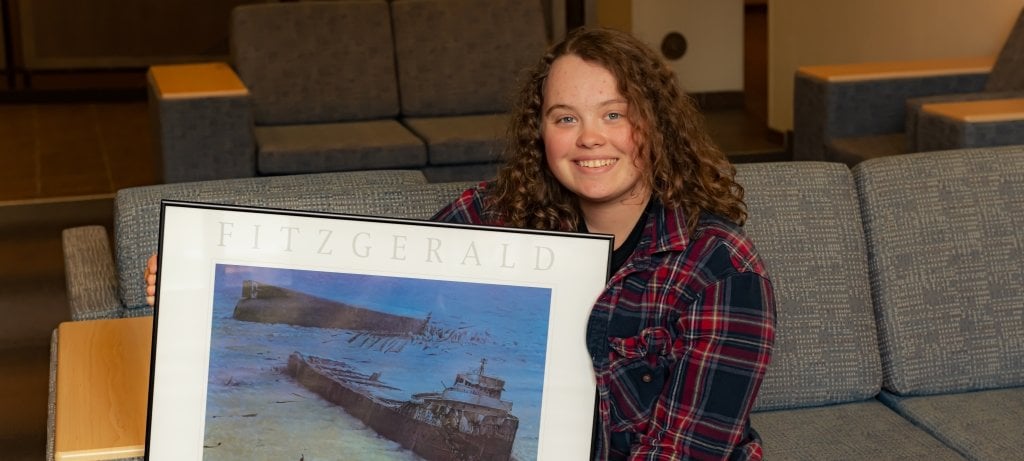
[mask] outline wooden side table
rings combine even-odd
[[[58,330],[54,458],[58,461],[68,460],[83,461],[114,459],[144,455],[148,402],[152,331],[152,317],[66,322],[60,324]]]
[[[925,104],[921,106],[917,122],[916,144],[918,151],[928,151],[1024,143],[1024,98],[1006,98],[955,102]]]
[[[151,111],[165,182],[179,182],[240,177],[256,176],[256,148],[253,133],[253,116],[250,93],[233,69],[225,62],[152,66],[147,74]]]

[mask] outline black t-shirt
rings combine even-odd
[[[610,274],[616,273],[625,263],[636,248],[647,221],[648,214],[651,206],[651,201],[649,201],[634,227],[619,248],[613,250],[610,270]],[[580,232],[589,233],[585,222],[581,220],[580,227]]]

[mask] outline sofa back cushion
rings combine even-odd
[[[776,341],[771,362],[755,406],[755,410],[762,410],[820,405],[860,400],[876,395],[881,387],[881,369],[871,302],[863,234],[851,172],[844,164],[817,162],[780,162],[737,165],[739,183],[744,187],[749,216],[745,229],[765,262],[775,290],[776,304]]]
[[[252,95],[254,120],[257,125],[321,123],[393,117],[397,115],[399,106],[388,4],[383,0],[348,0],[328,2],[302,2],[243,5],[232,10],[230,26],[231,55],[235,68]]]
[[[901,395],[918,395],[1024,385],[1024,146],[933,152],[875,159],[860,164],[854,169],[870,258],[870,273],[880,338],[885,388]]]
[[[392,0],[392,11],[402,115],[409,117],[437,116],[503,112],[507,110],[513,92],[524,69],[540,58],[546,44],[545,25],[540,2],[536,0]]]
[[[145,260],[157,250],[161,199],[214,203],[406,218],[427,219],[474,183],[427,184],[421,172],[389,170],[267,177],[171,184],[122,189],[116,194],[114,214],[115,256],[121,300],[129,309],[144,306],[145,302],[142,274]]]
[[[1024,8],[1022,8],[1013,27],[1010,32],[993,67],[986,84],[986,91],[996,92],[1005,91],[1024,91]]]

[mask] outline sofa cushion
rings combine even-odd
[[[876,312],[886,388],[900,395],[932,394],[1024,385],[1024,192],[1024,146],[921,153],[875,159],[860,164],[854,169],[869,254],[871,283]]]
[[[399,105],[388,3],[382,0],[349,0],[334,2],[308,2],[243,5],[232,10],[230,29],[231,55],[235,68],[252,95],[255,123],[260,124],[295,124],[383,118],[397,116]]]
[[[121,189],[116,195],[114,208],[115,260],[119,284],[118,290],[121,301],[130,309],[146,305],[142,273],[146,259],[157,250],[161,198],[209,203],[234,204],[279,208],[425,219],[452,200],[472,183],[426,184],[420,171],[386,171],[368,171],[267,177],[171,184]]]
[[[882,394],[883,401],[902,415],[969,459],[999,461],[1020,456],[1020,447],[1024,445],[1024,387],[974,392],[911,397],[900,397],[886,392]]]
[[[511,94],[523,69],[540,58],[546,44],[544,17],[539,0],[393,0],[391,4],[402,114],[408,117],[416,117],[503,112],[507,110]]]
[[[257,168],[260,174],[266,175],[395,168],[416,168],[424,166],[427,161],[426,150],[421,140],[395,120],[377,120],[373,121],[321,124],[258,126],[254,129],[257,147]]]
[[[876,395],[881,385],[881,373],[867,272],[867,261],[852,177],[848,168],[841,164],[818,162],[779,162],[737,165],[739,183],[744,187],[749,214],[745,230],[754,242],[766,265],[775,290],[776,302],[776,341],[771,362],[755,405],[760,410],[857,401]]]
[[[776,460],[962,460],[956,452],[883,405],[875,399],[868,401],[823,407],[755,413],[751,416],[753,428],[762,436],[765,459]]]
[[[435,165],[496,162],[500,157],[504,147],[504,136],[508,120],[508,114],[486,114],[479,115],[421,118],[407,118],[402,121],[427,144],[428,164]]]

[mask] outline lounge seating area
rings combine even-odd
[[[745,229],[757,244],[772,276],[778,305],[776,347],[753,416],[753,425],[763,438],[768,459],[954,459],[1003,460],[1024,441],[1019,425],[1024,413],[1024,253],[1024,145],[888,156],[867,161],[851,169],[835,162],[771,162],[738,165],[738,180],[745,187],[750,216]],[[223,180],[129,188],[117,193],[115,234],[111,240],[102,226],[67,229],[63,236],[71,314],[75,320],[148,316],[139,269],[157,246],[160,198],[424,219],[473,183],[462,182],[428,183],[419,171],[334,173]],[[55,435],[51,432],[50,453],[52,459]]]
[[[149,75],[149,93],[165,182],[340,171],[404,168],[422,170],[433,181],[489,177],[494,172],[506,123],[506,111],[521,71],[536,59],[548,43],[540,2],[512,0],[479,1],[467,0],[360,0],[354,1],[283,3],[244,5],[232,10],[230,28],[231,62],[152,66]]]
[[[801,67],[795,76],[793,99],[794,112],[793,155],[794,160],[820,160],[841,162],[851,166],[870,158],[914,152],[1018,144],[1024,143],[1024,9],[995,59],[988,57],[897,62],[879,62]]]
[[[1023,10],[997,56],[972,58],[802,66],[793,76],[793,131],[774,134],[788,143],[765,159],[758,154],[733,158],[751,215],[745,227],[763,257],[775,286],[778,309],[775,351],[751,418],[769,460],[1014,459],[1024,441],[1024,178],[1024,14]],[[131,320],[135,341],[112,335],[102,348],[125,352],[147,366],[152,309],[146,305],[140,268],[158,246],[161,199],[171,199],[424,220],[480,179],[493,177],[504,134],[506,111],[521,69],[534,61],[552,34],[549,2],[510,0],[348,0],[259,2],[235,8],[230,17],[229,61],[151,65],[145,71],[153,140],[162,168],[162,184],[117,188],[106,165],[113,220],[62,230],[63,276],[71,326],[113,320]],[[75,451],[89,444],[60,432],[61,334],[55,329],[50,342],[46,460],[94,456],[139,460],[145,443],[145,383],[149,375],[140,369],[98,398],[75,396],[108,418],[87,418],[82,430],[97,433],[116,425],[118,451],[104,455]]]

